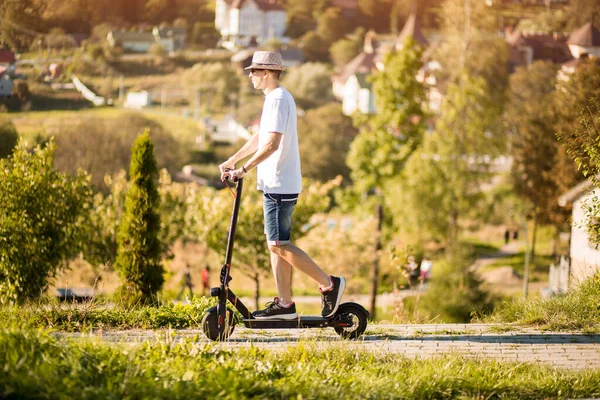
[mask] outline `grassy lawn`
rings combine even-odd
[[[525,252],[520,252],[512,256],[504,257],[500,257],[488,265],[481,268],[481,272],[485,272],[499,267],[510,266],[520,277],[524,277],[525,257],[526,259]],[[532,263],[530,260],[529,278],[531,282],[542,281],[547,281],[549,273],[549,265],[553,263],[554,261],[553,257],[548,255],[536,255]]]
[[[113,119],[126,113],[137,112],[131,110],[109,107],[101,107],[81,110],[69,110],[35,111],[10,114],[11,119],[15,125],[20,135],[30,143],[38,135],[46,136],[54,134],[58,127],[65,124],[72,124],[84,118],[92,118]],[[171,132],[174,137],[186,146],[194,143],[195,137],[199,135],[203,129],[199,123],[195,120],[178,115],[174,112],[170,113],[163,112],[159,109],[147,109],[139,112],[146,117],[158,122]]]
[[[294,346],[281,346],[276,350],[260,350],[254,347],[231,350],[216,344],[201,344],[193,339],[173,344],[169,339],[135,345],[108,344],[97,340],[61,340],[44,333],[0,330],[0,362],[4,367],[4,373],[0,375],[0,391],[11,398],[67,398],[90,399],[102,398],[223,399],[413,399],[440,398],[482,399],[496,398],[509,399],[571,398],[596,397],[600,394],[600,371],[577,372],[557,369],[547,366],[470,359],[451,355],[425,359],[358,350],[345,343],[328,343],[325,348],[311,341],[302,341]]]

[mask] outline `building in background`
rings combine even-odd
[[[231,49],[250,46],[264,43],[272,39],[276,39],[284,43],[290,42],[284,35],[287,26],[286,19],[287,14],[283,8],[273,0],[216,0],[215,26],[221,37],[221,43],[223,47]]]
[[[148,52],[151,46],[157,42],[152,32],[142,31],[111,31],[108,33],[107,40],[111,47],[122,47],[125,51],[137,53],[144,53]]]
[[[156,43],[160,44],[167,52],[171,52],[178,51],[185,49],[186,39],[187,35],[187,31],[185,28],[169,27],[154,27],[152,33],[154,37]]]

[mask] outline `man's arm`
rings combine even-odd
[[[232,156],[228,160],[223,163],[219,165],[219,169],[222,174],[226,169],[233,169],[237,162],[256,152],[258,148],[258,131]]]
[[[266,159],[278,149],[281,142],[282,134],[275,132],[270,132],[264,145],[255,152],[254,154],[241,168],[229,171],[221,170],[222,174],[220,179],[224,180],[228,176],[234,179],[243,177],[243,175]],[[246,145],[236,153],[236,155],[240,154]],[[231,159],[237,160],[233,156]]]

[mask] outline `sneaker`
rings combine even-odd
[[[279,303],[279,299],[275,296],[274,301],[267,303],[265,309],[256,311],[251,314],[257,319],[272,319],[293,320],[298,318],[298,315],[296,311],[295,303],[288,307],[284,307]]]
[[[333,284],[333,288],[326,291],[322,291],[319,287],[322,295],[322,307],[323,305],[322,314],[323,317],[330,317],[334,315],[338,308],[345,288],[345,277],[337,277],[331,276],[330,279]]]

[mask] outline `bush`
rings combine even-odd
[[[0,158],[4,158],[12,154],[13,150],[17,144],[19,137],[17,130],[12,121],[8,120],[0,120]]]
[[[600,271],[590,277],[564,295],[547,299],[523,299],[502,303],[494,313],[486,318],[486,322],[516,323],[525,325],[538,326],[553,330],[581,330],[598,331],[600,324]]]
[[[493,304],[493,300],[481,287],[482,282],[470,267],[471,261],[463,254],[458,254],[436,262],[429,288],[419,301],[417,307],[418,311],[426,313],[430,319],[435,319],[447,323],[463,323],[470,322],[473,317],[491,311]]]
[[[52,168],[55,146],[51,140],[44,148],[38,146],[31,152],[27,151],[25,143],[21,142],[10,159],[0,160],[0,304],[12,304],[39,297],[47,288],[50,280],[55,276],[63,261],[72,257],[81,249],[84,233],[84,224],[91,199],[88,177],[80,173],[75,176],[60,173]]]
[[[133,145],[130,172],[130,181],[131,185],[126,195],[125,212],[117,237],[118,251],[115,265],[122,279],[121,295],[126,303],[135,303],[139,301],[143,304],[156,302],[156,293],[161,289],[164,282],[164,270],[161,264],[164,249],[158,237],[160,229],[160,220],[158,209],[160,201],[157,186],[158,171],[154,154],[154,146],[150,138],[148,129],[138,137]]]
[[[115,175],[129,166],[131,157],[131,148],[136,136],[147,128],[149,129],[156,147],[156,157],[159,168],[165,168],[172,173],[179,170],[187,160],[185,152],[179,142],[160,124],[136,113],[126,113],[113,120],[104,120],[92,118],[84,119],[74,124],[63,124],[59,129],[56,139],[57,146],[56,157],[56,165],[59,170],[72,173],[83,167],[91,176],[91,183],[106,193],[109,189],[105,184],[104,179],[106,175]]]

